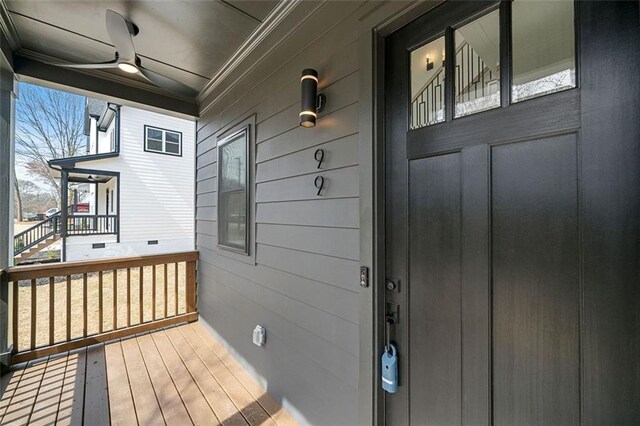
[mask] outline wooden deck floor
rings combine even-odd
[[[242,368],[198,322],[178,326],[38,360],[29,363],[2,377],[2,396],[0,400],[0,424],[61,425],[73,424],[102,425],[186,425],[190,424],[203,425],[223,424],[227,425],[293,425],[294,421]]]

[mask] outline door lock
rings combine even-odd
[[[394,280],[386,277],[385,286],[388,291],[396,292],[394,293],[399,293],[400,289],[400,281],[398,280]]]

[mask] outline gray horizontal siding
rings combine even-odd
[[[212,177],[212,178],[203,179],[203,180],[197,182],[196,185],[196,193],[197,195],[206,193],[215,192],[217,187],[216,177]]]
[[[358,134],[348,136],[285,156],[266,161],[257,165],[256,178],[257,183],[290,177],[311,174],[316,174],[328,170],[356,165],[358,164]],[[307,161],[313,157],[317,149],[323,149],[325,153],[323,162],[319,170],[316,162]]]
[[[258,164],[264,161],[295,152],[346,136],[354,134],[358,132],[358,123],[359,113],[358,104],[354,103],[342,109],[326,115],[324,121],[320,121],[316,127],[312,130],[299,126],[292,130],[284,134],[271,139],[267,142],[259,144],[257,148],[256,161]]]
[[[272,203],[264,203],[258,204],[256,214],[258,223],[288,224],[326,227],[349,228],[359,228],[359,200],[354,198],[346,199],[327,199]]]
[[[217,234],[217,222],[210,220],[201,219],[196,221],[196,225],[197,235],[205,239],[210,236],[214,238]]]
[[[358,262],[346,259],[339,258],[277,247],[258,244],[257,251],[258,262],[276,269],[286,271],[311,279],[353,291],[358,291]]]
[[[326,171],[319,171],[313,175],[296,176],[257,184],[257,189],[256,200],[258,203],[267,202],[284,201],[307,200],[314,200],[318,198],[317,194],[318,190],[314,183],[317,176],[321,176],[325,179],[321,195],[323,199],[334,198],[354,198],[358,197],[359,189],[359,172],[357,166],[350,166],[350,167]]]
[[[332,369],[337,366],[315,354],[332,352],[332,357],[348,364],[357,360],[358,336],[358,325],[343,320],[327,313],[311,305],[303,303],[252,281],[244,277],[230,272],[220,266],[213,266],[204,261],[201,266],[202,274],[216,279],[221,283],[255,302],[260,304],[269,311],[278,313],[278,317],[287,320],[287,330],[278,329],[272,330],[275,334],[292,335],[299,335],[304,341],[299,350],[325,367],[331,374],[338,373],[338,377],[349,372],[343,369],[340,373]],[[357,387],[357,379],[352,381],[352,387]],[[351,371],[351,377],[355,378],[358,375]]]
[[[259,223],[257,226],[257,242],[262,244],[320,254],[341,258],[355,260],[359,260],[359,231],[355,229],[325,228],[306,226],[294,226],[288,225],[266,224]]]
[[[264,348],[256,348],[251,341],[250,334],[238,332],[242,330],[250,330],[259,322],[265,324],[268,330],[286,330],[276,316],[260,304],[242,296],[228,287],[221,285],[212,277],[202,275],[199,277],[208,283],[206,289],[199,290],[199,309],[210,314],[201,317],[216,330],[233,350],[245,359],[250,359],[250,368],[266,381],[268,392],[277,399],[284,400],[302,414],[310,424],[329,424],[352,425],[357,422],[357,391],[350,387],[345,380],[327,372],[327,370],[300,352],[301,344],[297,339],[292,345],[291,334],[281,337],[278,333],[268,332],[268,342]],[[330,388],[334,392],[326,392]]]
[[[359,347],[358,284],[360,249],[359,215],[358,118],[359,75],[357,56],[358,1],[322,5],[269,55],[253,67],[223,95],[207,107],[198,124],[196,188],[196,242],[200,255],[198,286],[200,315],[255,374],[265,379],[271,394],[286,401],[301,420],[319,424],[354,424],[357,420]],[[255,265],[217,250],[216,137],[254,113],[256,117],[255,197],[256,213],[251,231],[255,233]],[[299,76],[302,69],[311,66],[320,70],[320,90],[327,95],[327,105],[314,129],[305,129],[298,126]],[[267,327],[267,345],[260,349],[251,343],[251,332],[257,323]],[[325,177],[325,187],[321,196],[317,196],[314,180],[317,175]],[[325,158],[320,170],[313,157],[317,148],[325,150]],[[316,28],[316,33],[311,38],[309,28]]]

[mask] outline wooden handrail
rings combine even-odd
[[[0,271],[0,277],[12,291],[10,304],[14,353],[12,363],[22,362],[129,335],[181,322],[197,320],[197,251],[189,251],[156,255],[29,266],[19,266]],[[132,302],[139,312],[134,318],[131,313]],[[48,312],[43,312],[39,307],[49,302]],[[88,316],[92,319],[92,331],[88,331]],[[171,295],[175,298],[173,303],[169,304]],[[60,315],[67,320],[60,320]]]
[[[11,267],[8,272],[9,274],[9,281],[14,281],[55,276],[71,275],[94,272],[109,271],[116,269],[122,269],[134,267],[147,266],[169,263],[196,261],[198,258],[198,251],[183,252],[132,257],[109,259],[69,262],[49,264],[19,266]]]

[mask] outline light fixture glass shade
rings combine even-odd
[[[301,80],[301,111],[299,115],[300,125],[304,127],[313,127],[316,125],[317,115],[316,111],[317,101],[317,94],[318,74],[316,70],[308,68],[303,70]]]
[[[123,63],[118,63],[118,68],[125,72],[130,73],[136,73],[139,71],[138,70],[137,66],[128,63],[122,62]]]

